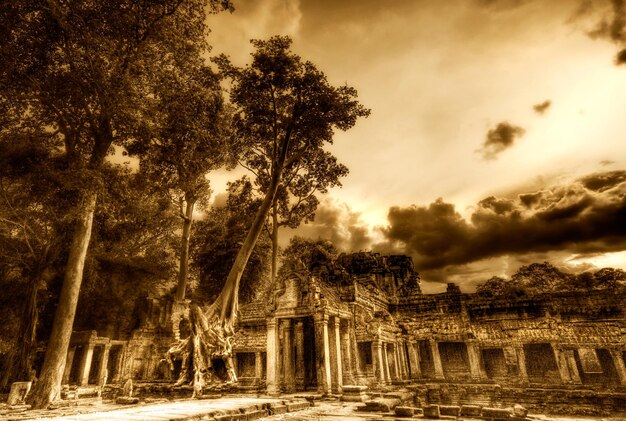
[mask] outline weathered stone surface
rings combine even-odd
[[[414,414],[414,408],[410,407],[401,406],[397,406],[395,409],[395,415],[398,417],[412,417]]]
[[[457,417],[460,413],[460,407],[458,406],[446,405],[439,405],[440,415],[451,416]]]
[[[286,405],[280,404],[270,404],[269,407],[269,414],[271,415],[275,415],[287,413],[288,409]]]
[[[131,404],[136,404],[139,402],[139,398],[135,397],[122,396],[117,398],[116,398],[115,402],[118,404],[130,405]]]
[[[311,406],[308,401],[304,400],[300,401],[286,402],[287,411],[289,412],[293,412],[301,410],[307,408]]]
[[[371,412],[389,412],[393,410],[397,406],[402,402],[396,398],[384,398],[376,398],[365,402],[365,407],[362,407],[361,410]]]
[[[460,416],[473,417],[477,417],[481,416],[482,407],[478,405],[462,405],[460,409]]]
[[[439,405],[427,405],[422,408],[424,418],[440,418],[440,410]]]
[[[16,382],[12,383],[11,387],[7,401],[7,405],[11,406],[12,405],[16,405],[23,404],[26,396],[29,392],[32,386],[32,382],[29,381],[25,382]]]
[[[491,408],[487,408],[483,407],[481,412],[481,416],[487,418],[496,418],[501,419],[510,418],[513,414],[513,410],[509,408],[510,409]]]
[[[528,413],[528,411],[526,408],[519,404],[515,404],[513,408],[513,414],[517,417],[526,417]]]

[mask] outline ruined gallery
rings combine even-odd
[[[308,276],[294,268],[280,279],[270,298],[243,306],[240,311],[233,349],[239,389],[274,394],[315,390],[325,395],[341,395],[343,385],[366,385],[372,391],[391,385],[405,385],[416,392],[421,403],[502,405],[520,403],[528,407],[554,411],[566,406],[593,407],[611,411],[626,406],[626,347],[625,296],[600,290],[588,293],[557,293],[501,299],[462,293],[456,285],[450,283],[445,293],[428,295],[421,293],[419,277],[409,257],[360,252],[341,256],[335,262],[320,260]],[[64,379],[66,383],[83,385],[96,384],[106,368],[111,390],[129,378],[134,380],[137,394],[159,391],[159,385],[170,385],[179,376],[181,361],[174,360],[174,373],[168,370],[163,358],[175,334],[171,331],[172,301],[150,299],[141,317],[141,327],[126,337],[101,338],[94,332],[74,332]],[[216,373],[224,372],[223,361],[215,360]]]

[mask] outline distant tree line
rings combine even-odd
[[[477,294],[484,297],[516,297],[555,292],[584,292],[597,290],[622,291],[626,292],[626,273],[623,269],[605,268],[594,271],[586,271],[579,274],[574,274],[562,271],[548,262],[544,262],[521,266],[509,279],[496,276],[489,279],[475,290]]]

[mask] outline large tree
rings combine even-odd
[[[272,207],[278,190],[285,175],[312,157],[325,154],[324,147],[332,143],[335,129],[348,130],[355,124],[358,118],[369,116],[369,111],[358,102],[356,89],[345,85],[336,88],[330,84],[325,75],[310,62],[305,61],[289,50],[292,42],[289,37],[275,36],[266,41],[253,40],[252,63],[242,68],[235,67],[226,56],[221,56],[215,60],[223,74],[231,80],[230,99],[235,109],[234,127],[240,150],[244,151],[241,161],[246,162],[250,168],[262,169],[267,172],[265,195],[258,210],[226,280],[223,290],[211,310],[219,315],[219,322],[231,327],[236,317],[239,285],[243,272]]]
[[[123,146],[128,140],[142,135],[149,123],[144,118],[146,109],[153,105],[147,81],[169,66],[177,66],[178,61],[203,53],[206,49],[205,13],[231,6],[227,0],[158,0],[150,2],[136,0],[80,1],[47,0],[39,2],[17,0],[0,4],[0,32],[5,36],[0,48],[0,103],[8,115],[13,135],[21,133],[27,128],[35,127],[55,135],[48,143],[53,154],[62,155],[65,160],[67,175],[78,182],[78,200],[72,213],[74,226],[64,278],[53,326],[40,376],[31,395],[31,403],[38,409],[59,398],[61,381],[76,309],[98,195],[100,172],[106,157],[115,145]]]
[[[179,215],[182,221],[178,281],[175,297],[178,302],[184,300],[187,284],[189,261],[189,247],[195,209],[203,210],[207,208],[210,191],[209,180],[205,177],[210,171],[227,164],[229,153],[227,142],[229,122],[218,77],[204,62],[203,56],[196,56],[183,63],[179,67],[163,71],[156,84],[158,111],[151,142],[134,145],[130,148],[131,152],[142,155],[141,170],[161,189],[165,191],[179,208]]]

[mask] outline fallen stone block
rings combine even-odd
[[[396,398],[388,398],[382,397],[384,398],[378,398],[371,400],[365,402],[365,407],[361,410],[369,412],[389,412],[393,410],[396,406],[400,405],[401,401]]]
[[[395,415],[398,417],[413,417],[414,413],[414,408],[410,407],[401,406],[397,406],[395,409]]]
[[[286,403],[287,411],[289,412],[293,412],[305,409],[309,407],[311,407],[310,406],[309,402],[305,401],[297,401],[293,402],[288,402]]]
[[[31,405],[23,404],[16,404],[14,405],[8,405],[8,409],[10,410],[10,413],[15,413],[24,412],[30,409],[31,407]]]
[[[397,399],[401,401],[402,402],[412,401],[415,396],[415,393],[408,390],[400,390],[396,391],[390,392],[384,394],[383,397],[386,398]]]
[[[116,398],[115,402],[118,404],[122,404],[127,405],[136,404],[139,402],[139,398],[135,397],[131,397],[124,396]]]
[[[366,392],[368,388],[367,386],[355,385],[344,385],[342,388],[343,393],[340,400],[347,402],[364,402],[370,399]]]
[[[423,414],[424,418],[436,418],[434,419],[440,418],[440,412],[439,405],[427,405],[422,408],[423,410]]]
[[[269,408],[269,415],[274,415],[283,414],[287,413],[287,407],[286,405],[270,403]]]
[[[247,412],[248,418],[246,419],[251,420],[255,420],[261,418],[267,417],[269,415],[267,410],[259,409],[253,411]]]
[[[485,418],[492,418],[505,419],[510,418],[513,414],[512,409],[489,408],[482,407],[481,416]]]
[[[7,405],[11,406],[23,404],[25,399],[31,388],[33,382],[27,381],[25,382],[16,382],[12,383],[8,398],[7,399]]]
[[[519,404],[515,404],[513,407],[513,414],[517,417],[526,417],[528,413],[528,409]]]
[[[465,417],[480,417],[481,415],[482,407],[479,405],[462,405],[460,409],[460,416]]]
[[[439,405],[440,415],[458,417],[460,413],[460,407],[458,406],[446,405]]]

